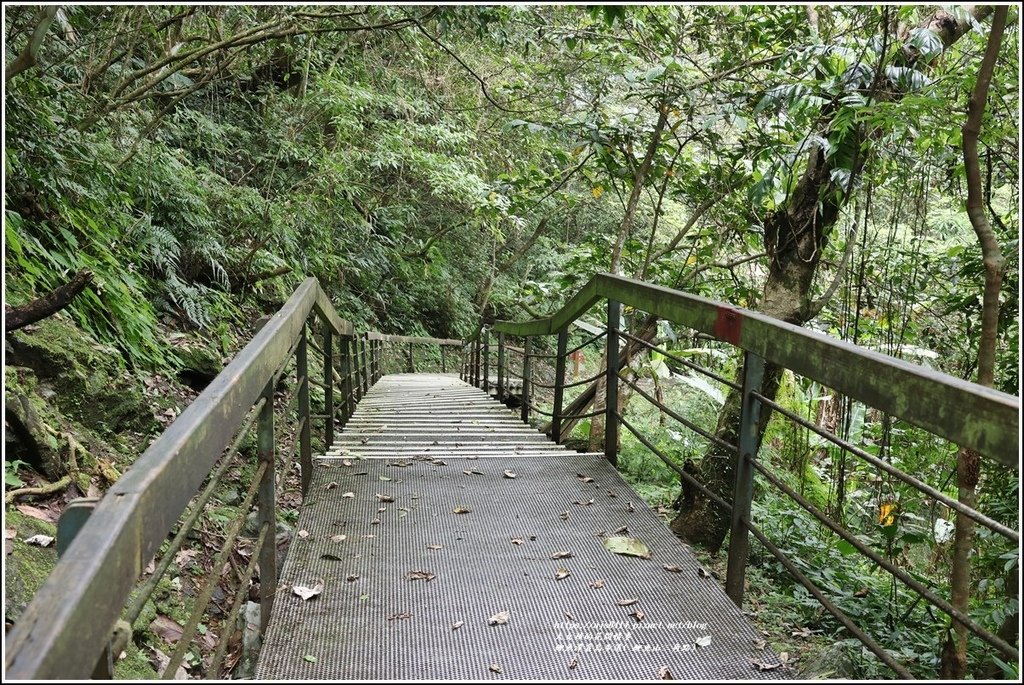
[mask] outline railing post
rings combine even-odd
[[[617,465],[617,456],[619,429],[618,417],[619,343],[618,329],[621,315],[621,303],[615,300],[609,299],[608,304],[607,324],[606,381],[606,392],[605,443],[604,447],[606,459],[613,465]]]
[[[489,329],[485,329],[483,332],[483,359],[482,363],[483,375],[483,389],[485,393],[489,393],[490,387],[490,378],[489,373],[490,369],[489,364]]]
[[[323,330],[324,373],[325,411],[325,446],[329,447],[333,445],[334,431],[334,398],[333,375],[333,361],[334,355],[332,330],[328,324],[324,322]]]
[[[529,401],[530,367],[531,369],[530,359],[531,337],[524,338],[523,355],[522,389],[521,396],[522,403],[521,408],[521,419],[525,424],[529,419]]]
[[[307,493],[312,474],[312,461],[311,438],[308,365],[307,350],[307,328],[303,326],[296,352],[296,373],[298,385],[298,412],[301,425],[299,436],[299,446],[301,489],[304,498]]]
[[[441,373],[443,374],[447,373],[446,366],[446,346],[443,344],[439,345],[440,349],[441,365]]]
[[[344,337],[339,340],[339,347],[340,347],[338,364],[339,370],[339,376],[341,381],[342,403],[342,421],[343,425],[347,422],[352,413],[352,388],[350,374],[351,370],[350,357],[350,340]]]
[[[558,332],[554,396],[551,426],[552,433],[551,438],[558,445],[561,441],[561,416],[563,408],[565,374],[566,368],[566,354],[568,338],[568,329],[567,326]]]
[[[259,551],[260,599],[261,604],[260,635],[264,635],[270,620],[274,598],[277,588],[276,531],[276,508],[275,447],[274,406],[273,402],[274,388],[272,383],[265,388],[263,396],[265,401],[259,413],[257,432],[257,446],[259,460],[267,464],[259,486],[258,511],[260,526],[267,525],[268,529],[262,547]]]
[[[760,390],[764,374],[765,363],[762,357],[747,351],[744,356],[743,382],[738,446],[739,450],[736,466],[736,476],[732,510],[732,518],[726,580],[726,592],[738,607],[742,608],[746,567],[749,547],[749,534],[745,523],[749,521],[753,492],[753,480],[754,468],[752,462],[756,458],[759,445],[758,429],[761,407],[760,403],[751,393]]]
[[[497,398],[499,402],[504,402],[505,386],[505,382],[504,378],[505,370],[505,352],[504,333],[500,332],[497,334],[498,342],[497,371]]]
[[[481,357],[481,338],[482,330],[477,332],[478,334],[474,342],[473,383],[474,387],[481,387],[481,371],[480,367]]]
[[[413,348],[413,344],[411,342],[407,344],[407,373],[415,373],[414,354]]]
[[[369,387],[369,373],[367,347],[367,340],[365,336],[360,339],[360,383],[361,381],[363,395],[367,394]]]
[[[352,370],[351,374],[354,387],[355,400],[357,404],[361,399],[363,394],[362,387],[360,364],[360,338],[354,337],[351,342],[352,346],[352,355],[351,360]]]

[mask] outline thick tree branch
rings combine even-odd
[[[43,40],[58,11],[58,7],[53,5],[41,7],[35,18],[36,26],[28,42],[18,57],[8,64],[5,69],[5,82],[10,81],[13,77],[35,65],[37,61],[37,56]]]
[[[77,295],[81,293],[92,281],[93,273],[86,269],[82,269],[74,275],[69,282],[38,298],[15,308],[5,304],[5,310],[4,331],[8,333],[48,317],[69,305]]]

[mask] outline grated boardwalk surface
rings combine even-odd
[[[677,679],[741,679],[781,677],[783,668],[761,672],[751,662],[778,663],[774,653],[761,649],[760,636],[712,578],[703,578],[691,554],[600,455],[574,453],[552,444],[482,392],[446,375],[396,375],[384,377],[366,396],[331,452],[321,458],[297,526],[310,536],[294,539],[281,574],[283,585],[324,585],[323,593],[306,602],[281,585],[257,669],[258,679],[461,679],[656,679],[664,666]],[[601,542],[621,527],[650,547],[651,559],[611,554]],[[506,624],[488,625],[488,619],[506,611]],[[555,552],[572,552],[572,557],[551,559]],[[664,570],[664,564],[681,568],[679,573]],[[570,574],[556,581],[560,569]]]

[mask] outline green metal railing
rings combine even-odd
[[[344,425],[370,387],[381,377],[383,346],[392,337],[373,332],[357,335],[351,323],[340,319],[315,278],[302,283],[279,312],[270,318],[241,352],[143,454],[102,499],[81,499],[68,506],[58,525],[58,564],[5,638],[6,676],[13,679],[74,679],[112,677],[114,660],[125,646],[179,552],[212,529],[218,536],[210,569],[196,586],[191,611],[161,676],[171,679],[192,648],[227,563],[233,568],[234,589],[219,625],[220,639],[206,656],[205,674],[209,679],[223,677],[227,643],[251,586],[258,575],[262,633],[270,620],[277,583],[276,535],[279,501],[292,486],[297,463],[300,496],[308,490],[313,466],[313,422],[323,420],[322,443],[328,448],[333,442],[336,425]],[[209,525],[209,513],[226,486],[240,489],[234,517]],[[322,413],[312,414],[311,385],[323,392],[316,404]],[[245,533],[246,519],[255,508],[255,532]],[[414,343],[450,345],[454,342],[422,338]],[[323,367],[311,365],[310,354],[319,356]]]
[[[678,474],[682,482],[715,505],[730,522],[728,564],[724,590],[742,607],[750,534],[855,637],[900,677],[911,678],[910,672],[800,571],[798,567],[751,519],[755,473],[797,503],[823,526],[935,607],[961,623],[1012,663],[1020,658],[1018,649],[958,610],[925,583],[889,561],[790,487],[759,456],[763,413],[774,412],[821,437],[837,448],[985,527],[1019,549],[1019,532],[965,505],[918,478],[791,411],[771,398],[764,388],[767,368],[787,369],[826,388],[994,460],[1018,472],[1020,402],[1019,398],[756,313],[674,290],[608,274],[598,274],[551,317],[524,322],[499,321],[482,329],[465,344],[461,377],[470,384],[489,390],[493,356],[497,358],[495,391],[501,401],[508,398],[508,378],[519,377],[523,385],[518,396],[523,422],[534,412],[552,419],[541,428],[560,443],[578,420],[604,414],[604,456],[615,465],[622,426]],[[627,369],[634,354],[652,350],[737,392],[741,398],[735,445],[677,412],[645,391]],[[698,435],[734,461],[735,479],[730,498],[714,492],[619,414],[619,383]],[[743,364],[736,383],[652,343],[658,318],[688,327],[704,338],[719,341],[743,352]],[[567,383],[565,377],[567,356],[603,339],[605,365],[595,377]],[[567,351],[569,327],[601,301],[607,302],[605,330]],[[630,306],[643,322],[633,333],[622,325],[622,305]],[[554,383],[536,380],[535,364],[554,360]],[[544,410],[532,396],[537,388],[552,390],[551,411]],[[557,336],[553,353],[535,351],[545,336]],[[565,389],[587,386],[566,409]],[[521,356],[521,375],[511,369],[510,354]],[[522,348],[509,344],[511,336],[523,339]]]

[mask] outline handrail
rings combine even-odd
[[[1018,469],[1020,398],[876,352],[762,314],[660,286],[605,273],[596,275],[552,316],[525,322],[496,321],[492,330],[512,336],[554,335],[605,297],[668,320],[674,321],[753,353],[855,399],[998,461],[1007,467]]]
[[[389,334],[385,334],[373,331],[366,332],[367,340],[377,340],[385,342],[421,344],[429,344],[447,346],[457,346],[461,347],[465,342],[460,339],[448,339],[429,337],[406,336]]]
[[[354,336],[353,324],[340,318],[315,278],[307,278],[237,356],[149,447],[96,506],[34,598],[5,639],[6,676],[15,679],[88,679],[147,561],[153,557],[222,454],[299,340],[313,311],[320,317],[330,332],[344,339]]]

